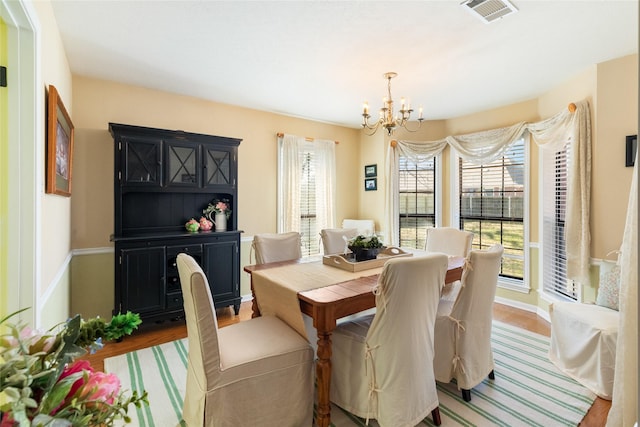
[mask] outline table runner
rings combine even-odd
[[[316,262],[293,264],[259,270],[252,272],[252,282],[254,294],[260,311],[262,315],[274,315],[287,323],[301,335],[308,340],[298,298],[298,292],[314,289],[362,277],[367,277],[380,274],[382,267],[356,272],[351,272],[338,268],[326,265],[320,259]]]

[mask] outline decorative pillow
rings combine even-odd
[[[602,260],[600,265],[599,282],[599,286],[597,295],[596,304],[605,307],[618,311],[619,307],[620,270],[620,265],[615,261]]]

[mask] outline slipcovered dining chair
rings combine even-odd
[[[473,233],[468,231],[458,229],[449,227],[428,227],[426,233],[426,238],[425,251],[430,252],[441,252],[451,256],[467,257],[471,249],[473,238]]]
[[[374,291],[376,295],[376,313],[339,324],[333,334],[331,392],[331,401],[348,411],[362,418],[375,418],[380,426],[412,427],[419,423],[431,413],[435,424],[440,425],[439,404],[433,370],[434,342],[433,338],[434,324],[440,291],[448,266],[447,256],[443,254],[430,254],[423,256],[392,259],[386,262]]]
[[[440,300],[435,326],[435,351],[434,368],[436,380],[447,384],[455,378],[463,398],[467,402],[471,400],[471,389],[479,384],[487,377],[494,379],[494,361],[491,346],[491,338],[493,306],[501,264],[503,249],[502,245],[495,245],[486,250],[472,250],[469,255],[461,281],[461,289],[454,302],[444,299]]]
[[[342,228],[357,228],[357,234],[367,236],[373,235],[375,232],[375,224],[373,220],[369,219],[343,219],[342,224]]]
[[[178,254],[177,264],[183,295],[188,338],[188,359],[186,391],[183,408],[183,419],[188,426],[226,427],[247,426],[311,426],[313,414],[313,352],[308,342],[286,324],[274,316],[262,316],[218,329],[214,306],[207,279],[200,267],[190,255]]]
[[[345,237],[347,240],[357,236],[359,231],[355,228],[332,228],[330,229],[321,229],[320,235],[323,246],[323,252],[325,255],[334,254],[341,254],[345,253],[346,246]]]
[[[260,264],[297,259],[302,257],[301,244],[301,234],[297,232],[289,232],[285,233],[267,233],[255,235],[252,244],[252,248],[255,252],[256,258],[256,264]]]

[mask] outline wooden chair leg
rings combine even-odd
[[[489,374],[488,376],[490,378],[488,379],[495,380],[495,374],[493,369]]]
[[[441,424],[441,417],[439,409],[439,407],[436,407],[432,412],[432,417],[433,421],[436,426],[440,426]]]
[[[470,402],[471,400],[471,394],[469,389],[461,389],[463,400],[466,402]]]

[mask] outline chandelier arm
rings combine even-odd
[[[408,121],[404,124],[402,126],[406,131],[411,132],[415,132],[420,129],[423,119],[422,120],[418,120],[418,126],[414,129],[413,130],[411,129],[407,126],[410,122]]]

